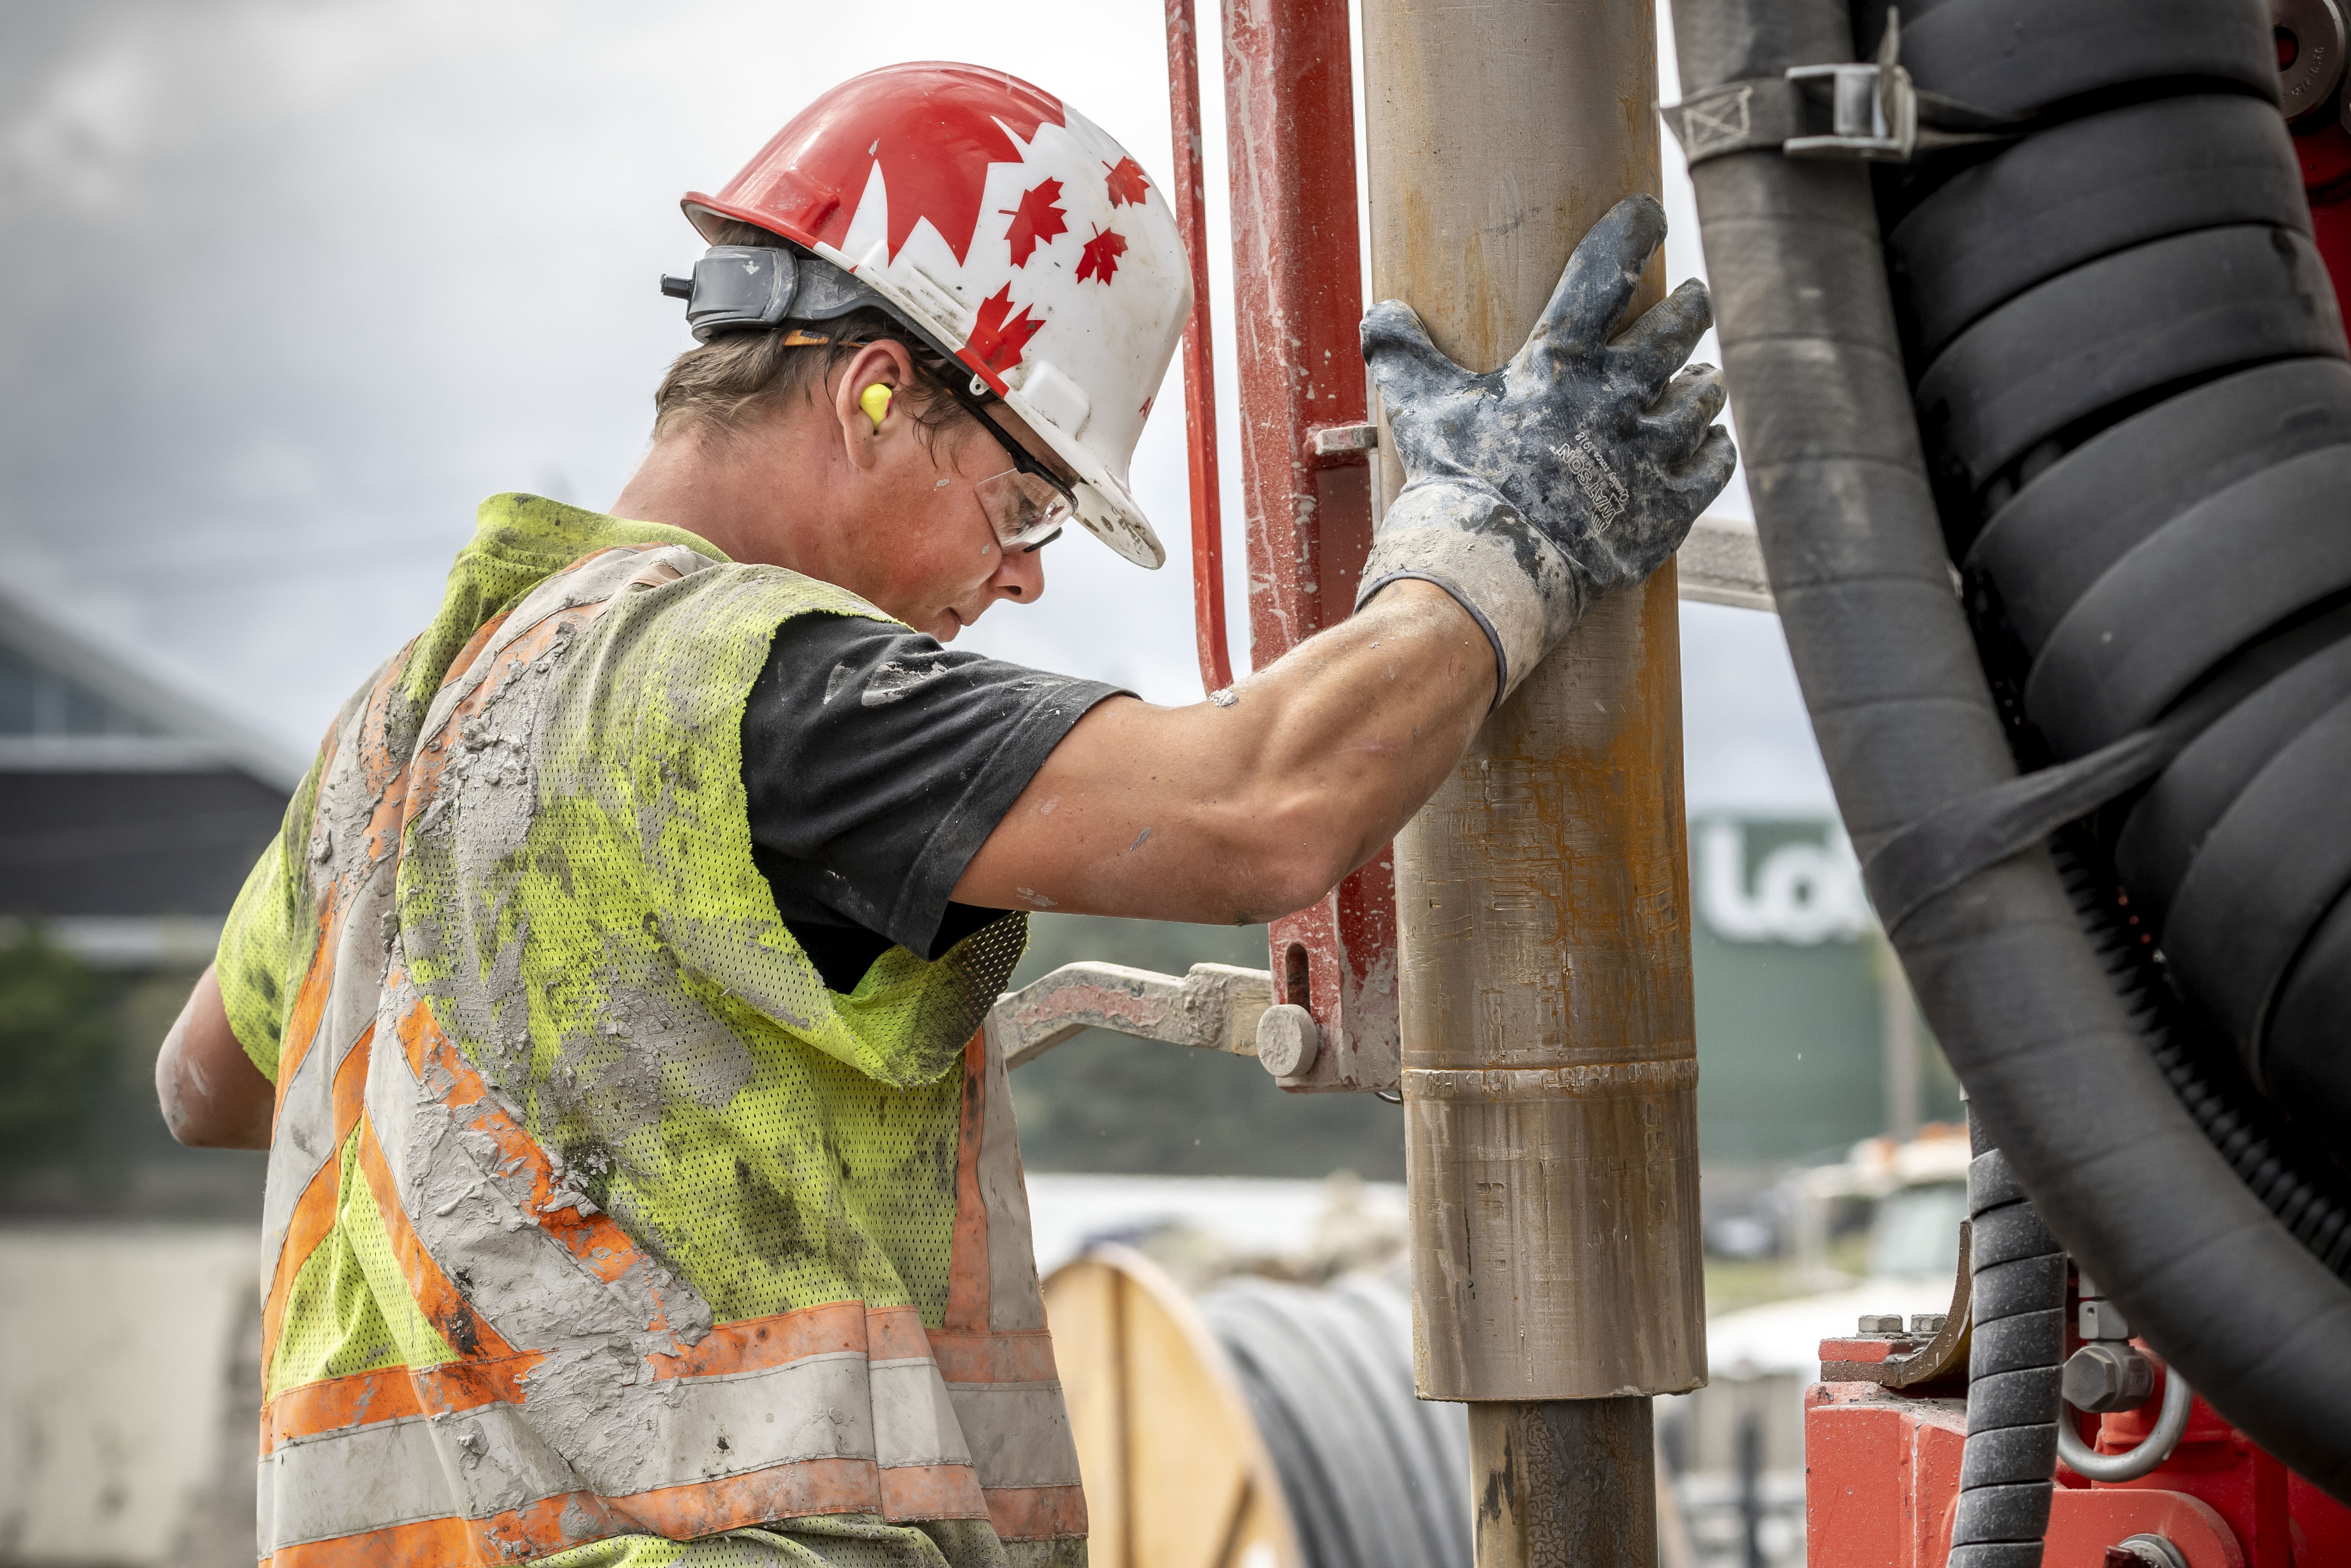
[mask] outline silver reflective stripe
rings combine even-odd
[[[998,1332],[1041,1329],[1046,1326],[1037,1271],[1015,1121],[1002,1050],[997,1039],[986,1039],[985,1088],[977,1179],[987,1219],[989,1274],[988,1327]]]
[[[434,1447],[426,1417],[413,1417],[284,1445],[260,1459],[257,1477],[257,1550],[264,1560],[280,1548],[448,1515],[454,1489]]]
[[[946,1386],[983,1488],[1080,1485],[1079,1462],[1059,1382],[957,1384]]]
[[[878,1413],[869,1392],[866,1360],[859,1352],[838,1352],[811,1356],[770,1369],[652,1383],[624,1415],[643,1451],[638,1473],[628,1477],[590,1475],[593,1489],[606,1497],[719,1479],[790,1462],[826,1459],[873,1459],[876,1452]]]
[[[496,1405],[434,1417],[417,1416],[351,1428],[285,1443],[259,1462],[260,1547],[263,1556],[281,1548],[452,1515],[481,1520],[577,1490],[577,1481],[511,1406]]]
[[[284,1244],[294,1212],[310,1184],[336,1152],[331,1096],[333,1076],[357,1032],[338,1036],[333,1029],[340,1010],[331,1005],[322,1011],[316,1035],[285,1088],[269,1149],[260,1253],[260,1289],[266,1302],[281,1262]],[[367,716],[370,695],[385,672],[380,668],[338,718],[334,760],[322,777],[306,852],[317,857],[322,850],[329,862],[341,860],[364,846],[335,841],[328,805],[356,794],[360,772],[360,738]],[[336,992],[343,987],[350,924],[346,921],[337,953]],[[381,975],[380,956],[363,978],[370,1012]],[[302,868],[314,888],[326,882],[333,867],[325,872],[307,865]],[[300,976],[289,976],[283,981],[299,991]],[[298,1043],[280,1039],[281,1064],[285,1050]],[[326,1049],[329,1042],[339,1042],[342,1049]]]
[[[656,1382],[648,1376],[622,1408],[601,1412],[611,1436],[632,1450],[627,1476],[576,1473],[548,1449],[535,1407],[498,1403],[434,1417],[416,1417],[342,1429],[285,1443],[260,1463],[259,1552],[455,1514],[479,1520],[570,1491],[588,1490],[608,1497],[724,1479],[783,1464],[819,1459],[876,1459],[879,1432],[887,1428],[895,1451],[958,1456],[896,1463],[965,1463],[953,1411],[929,1362],[883,1363],[870,1381],[863,1355],[839,1351],[752,1372]]]
[[[934,1361],[925,1358],[880,1361],[870,1363],[877,1462],[883,1468],[972,1464],[972,1459],[948,1392]]]

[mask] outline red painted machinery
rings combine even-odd
[[[1349,613],[1372,530],[1365,377],[1356,334],[1363,311],[1348,8],[1345,0],[1263,0],[1226,6],[1222,53],[1230,180],[1249,626],[1253,656],[1261,666]],[[1384,851],[1313,907],[1272,922],[1270,956],[1277,1002],[1304,1006],[1315,1019],[1321,1044],[1308,1071],[1281,1082],[1291,1090],[1394,1090],[1398,1078],[1394,857]],[[1197,642],[1203,682],[1211,692],[1231,685],[1224,594],[1195,21],[1192,0],[1167,0],[1167,23],[1178,218],[1192,260],[1196,302],[1185,345]]]
[[[1808,1391],[1804,1421],[1808,1560],[1813,1568],[1941,1568],[1948,1557],[1966,1431],[1964,1335],[1954,1374],[1895,1388],[1871,1376],[1928,1348],[1928,1337],[1887,1333],[1822,1343],[1824,1380]],[[2303,1480],[2195,1397],[2184,1428],[2161,1463],[2141,1478],[2094,1482],[2061,1462],[2043,1562],[2045,1568],[2319,1568],[2351,1563],[2351,1511]],[[2080,1417],[2082,1440],[2100,1455],[2127,1454],[2154,1440],[2164,1378],[2158,1365],[2157,1386],[2138,1409]]]

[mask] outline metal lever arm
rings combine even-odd
[[[1141,1038],[1254,1056],[1259,1022],[1272,1001],[1271,977],[1267,971],[1214,963],[1196,964],[1182,978],[1109,963],[1082,962],[1063,966],[1018,992],[1003,995],[987,1014],[985,1026],[1008,1069],[1019,1067],[1088,1028],[1101,1028]]]

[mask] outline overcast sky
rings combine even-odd
[[[249,718],[307,750],[360,677],[425,620],[481,497],[517,488],[602,508],[644,449],[652,386],[689,337],[656,275],[686,271],[700,247],[675,205],[684,188],[715,189],[816,92],[853,73],[905,57],[955,57],[1012,70],[1068,99],[1159,174],[1171,164],[1159,0],[834,5],[574,0],[0,0],[0,524],[12,572],[62,610],[180,666]],[[1076,535],[1054,547],[1042,606],[992,613],[967,639],[985,651],[1125,683],[1157,701],[1194,701],[1180,368],[1173,371],[1134,462],[1137,493],[1172,550],[1166,568],[1145,575]],[[1689,795],[1694,807],[1825,808],[1828,792],[1772,617],[1694,605],[1684,615]],[[1701,270],[1686,179],[1668,171],[1672,276]],[[1227,513],[1239,600],[1238,472],[1227,472]],[[1221,111],[1210,73],[1207,160],[1222,167]],[[1717,509],[1747,514],[1738,485]]]

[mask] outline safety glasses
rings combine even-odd
[[[975,400],[962,399],[966,409],[1001,446],[1015,466],[977,483],[974,490],[1003,550],[1032,553],[1056,539],[1077,509],[1071,491],[981,410]]]

